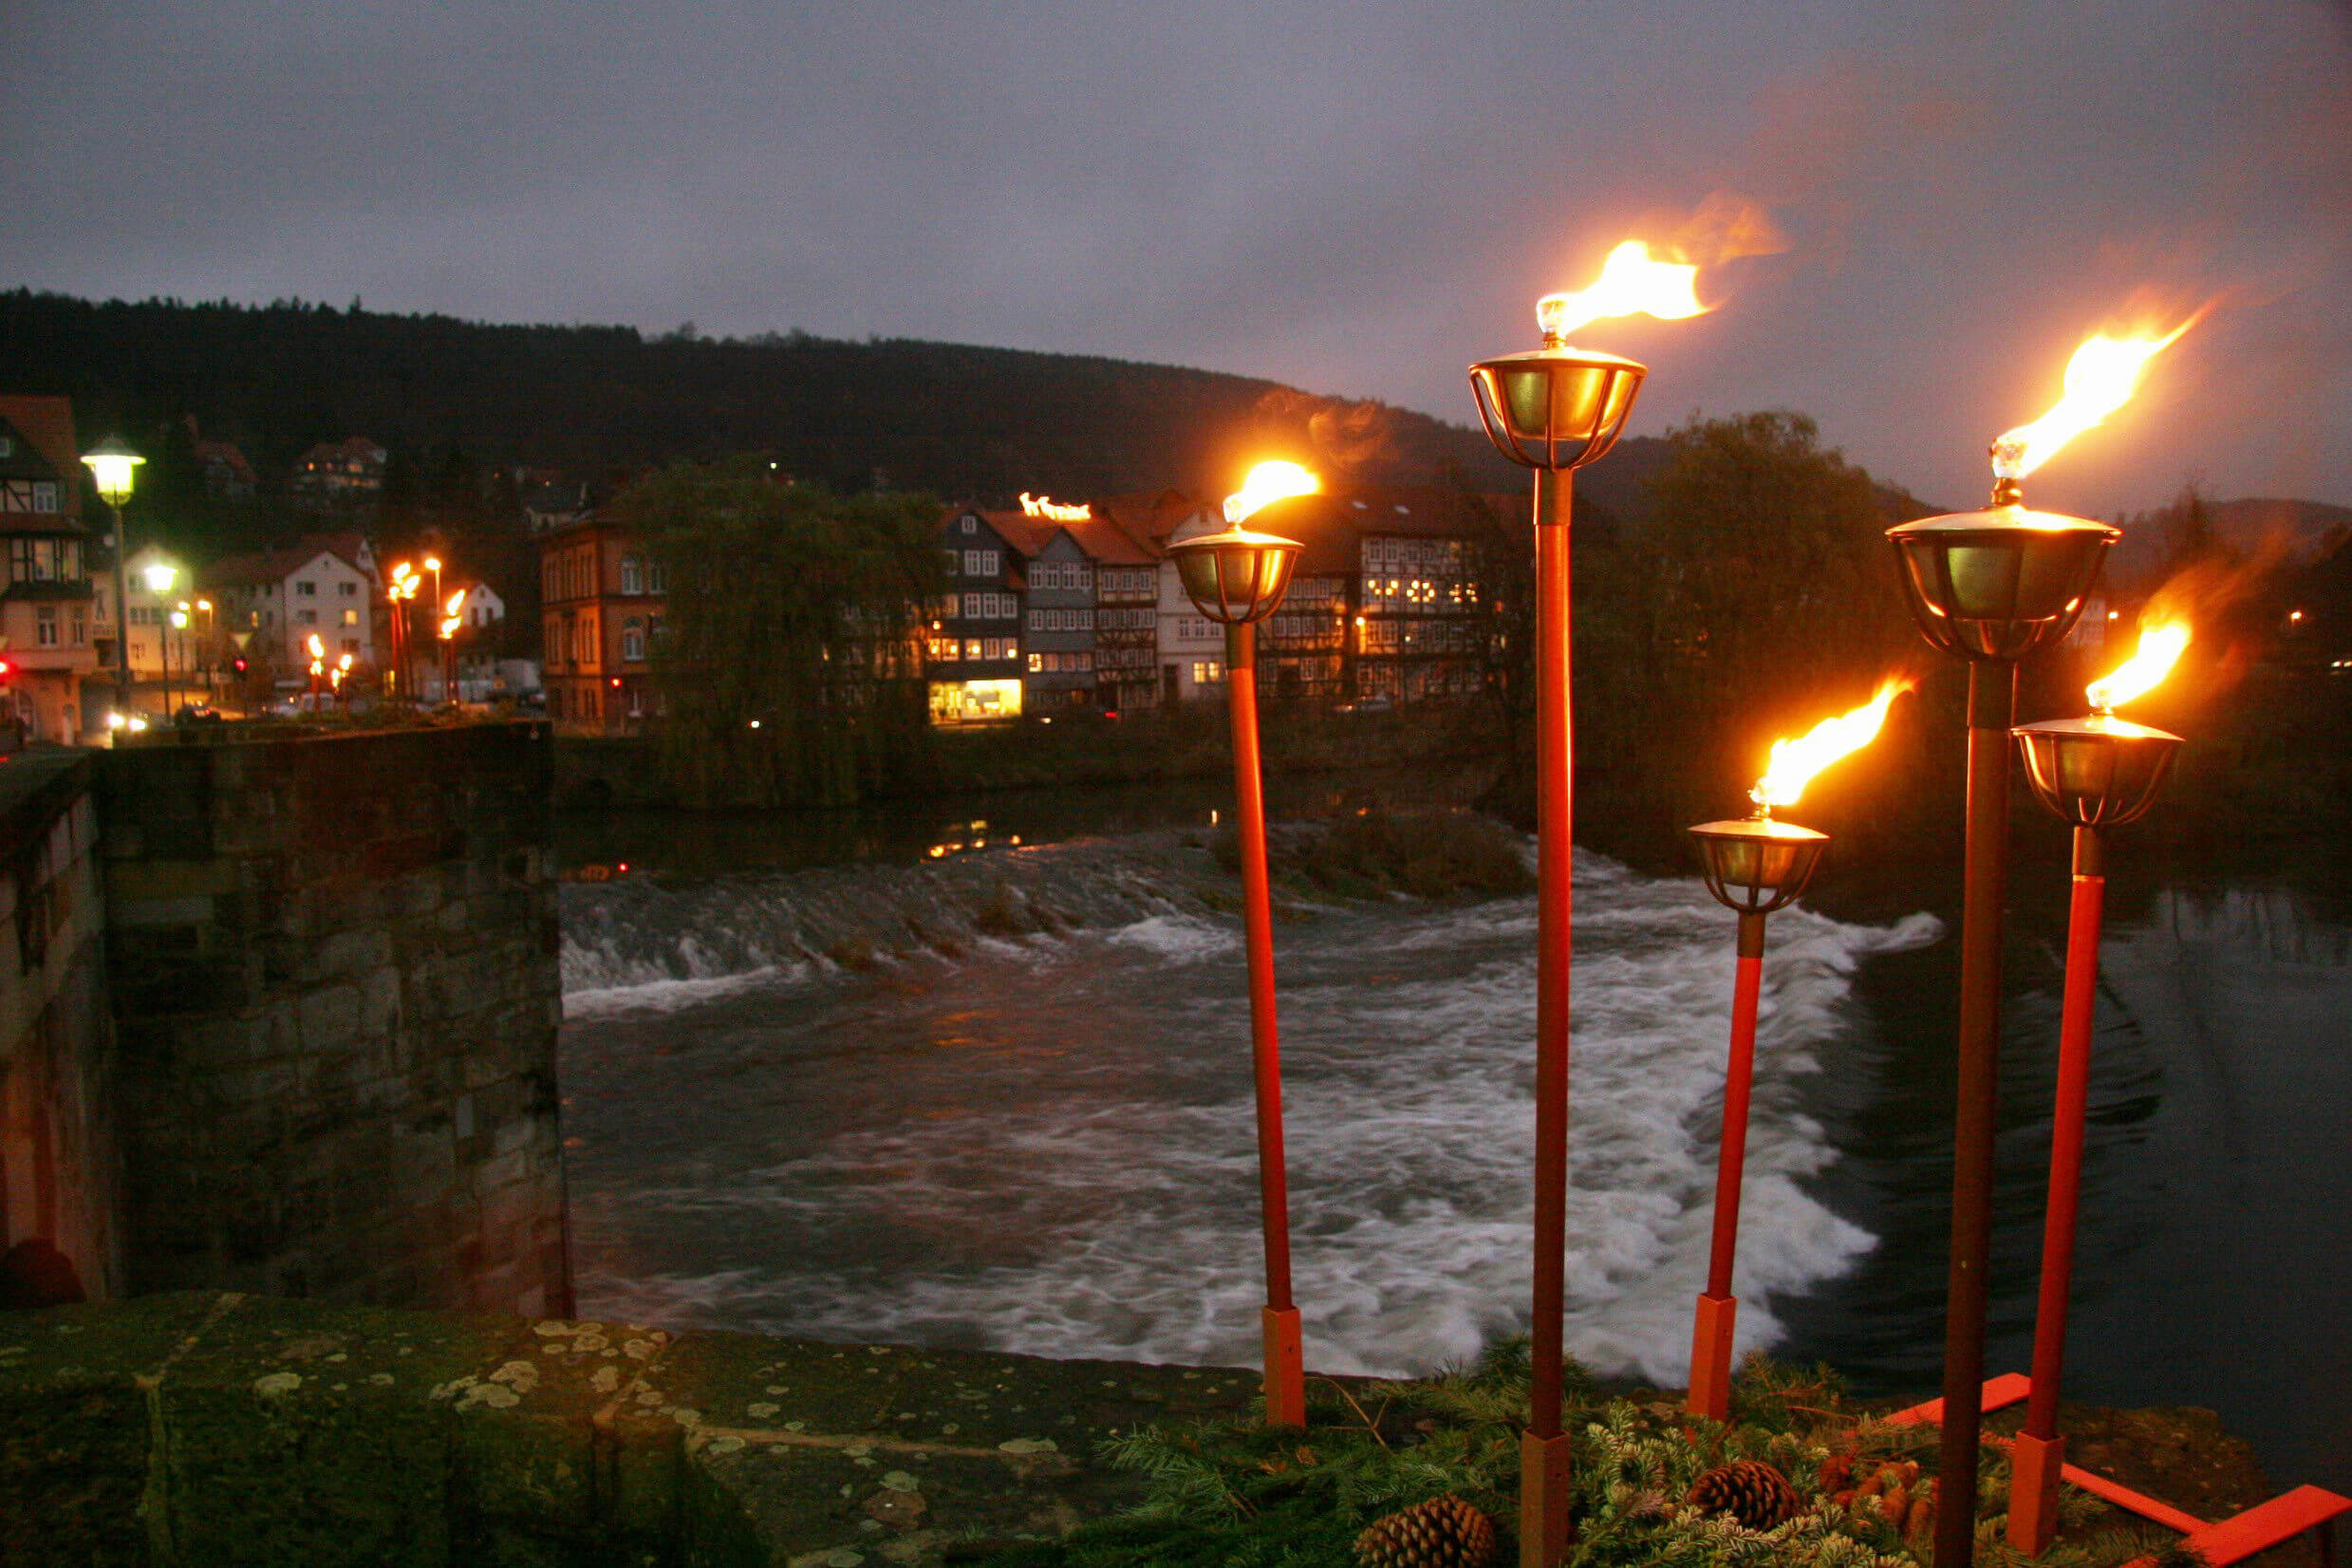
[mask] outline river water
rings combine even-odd
[[[1205,847],[1217,790],[1177,787],[1063,802],[1038,795],[940,816],[719,823],[619,816],[566,824],[568,859],[628,870],[564,887],[565,1111],[581,1310],[639,1320],[1146,1360],[1251,1364],[1261,1292],[1244,986],[1233,887]],[[2352,928],[2309,867],[2264,875],[2118,877],[2108,930],[2068,1391],[2086,1400],[2208,1404],[2253,1439],[2280,1478],[2352,1485],[2352,1277],[2343,1256],[2352,1199]],[[1297,1289],[1312,1367],[1402,1374],[1463,1357],[1526,1324],[1534,901],[1521,897],[1456,903],[1290,900],[1277,924]],[[1948,1200],[1953,910],[1934,877],[1913,892],[1854,888],[1772,919],[1737,1285],[1743,1344],[1837,1362],[1867,1391],[1935,1391]],[[1708,1244],[1732,954],[1730,920],[1693,879],[1648,877],[1579,853],[1573,1083],[1569,1347],[1596,1371],[1681,1385]],[[2064,873],[2020,863],[1998,1225],[1992,1368],[2025,1366],[2048,1114]],[[1350,810],[1352,793],[1315,783],[1278,793],[1277,810]]]

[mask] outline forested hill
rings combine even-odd
[[[763,450],[793,475],[848,490],[881,483],[949,496],[1007,499],[1024,490],[1077,496],[1172,485],[1211,493],[1232,486],[1250,460],[1278,454],[1312,461],[1340,480],[1434,483],[1456,472],[1483,490],[1523,486],[1474,428],[1381,405],[1315,396],[1262,380],[1158,364],[905,340],[839,342],[796,335],[721,341],[609,327],[499,326],[318,306],[93,302],[21,289],[0,294],[0,390],[69,393],[86,437],[116,429],[137,443],[154,442],[193,415],[206,439],[235,441],[270,487],[311,443],[363,434],[387,446],[420,491],[443,491],[516,463],[596,477],[671,458]]]

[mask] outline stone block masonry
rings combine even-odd
[[[109,988],[118,1044],[121,1289],[130,1294],[205,1287],[383,1305],[467,1308],[537,1316],[569,1310],[555,1065],[560,993],[555,878],[547,815],[551,752],[546,725],[522,723],[238,743],[156,745],[100,754],[96,771]]]

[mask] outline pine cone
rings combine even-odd
[[[1801,1511],[1802,1503],[1790,1482],[1774,1466],[1756,1461],[1740,1461],[1706,1471],[1697,1478],[1687,1500],[1708,1513],[1727,1513],[1741,1524],[1752,1530],[1769,1530]]]
[[[1377,1520],[1358,1536],[1353,1552],[1360,1568],[1483,1568],[1494,1559],[1498,1543],[1493,1522],[1480,1510],[1449,1493]]]

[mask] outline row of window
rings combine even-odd
[[[83,576],[80,540],[31,537],[11,539],[10,544],[11,580],[15,582],[79,582]]]
[[[1094,586],[1094,572],[1091,564],[1080,562],[1039,562],[1032,563],[1029,573],[1029,587],[1033,589],[1066,591],[1092,591]]]
[[[1017,658],[1019,652],[1017,637],[998,637],[964,639],[934,637],[927,641],[928,653],[933,662],[949,663],[959,661],[993,661]]]
[[[297,579],[293,585],[296,597],[316,597],[318,585],[315,581],[308,579]],[[346,580],[336,583],[339,595],[346,598],[358,596],[358,583]]]
[[[999,551],[992,549],[967,549],[961,551],[947,550],[943,551],[947,573],[973,577],[996,577],[1001,569],[1001,557]]]
[[[1158,611],[1150,607],[1106,607],[1095,612],[1097,627],[1106,631],[1120,630],[1149,630],[1156,625]]]
[[[1408,538],[1372,536],[1363,540],[1363,555],[1368,567],[1425,569],[1433,572],[1462,569],[1468,558],[1466,542],[1457,539]]]
[[[1478,586],[1472,582],[1426,578],[1367,577],[1364,583],[1364,607],[1368,609],[1388,608],[1405,605],[1421,606],[1446,605],[1457,607],[1475,606],[1479,598]]]
[[[963,619],[1014,619],[1019,615],[1018,595],[1007,592],[981,592],[961,594],[961,610]]]
[[[36,605],[36,642],[39,646],[47,647],[61,645],[59,607],[54,604]],[[78,604],[70,607],[70,615],[67,622],[70,632],[70,645],[80,647],[87,644],[87,625],[84,607]]]
[[[1053,631],[1092,631],[1095,625],[1095,611],[1089,609],[1033,609],[1028,612],[1027,628],[1033,632]]]
[[[1099,591],[1105,594],[1157,594],[1157,568],[1112,568],[1105,567],[1098,571]]]
[[[1094,667],[1094,657],[1091,652],[1079,651],[1075,652],[1030,652],[1027,657],[1027,667],[1031,673],[1057,672],[1064,673],[1092,671]]]

